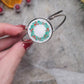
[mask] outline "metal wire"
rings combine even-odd
[[[53,32],[57,30],[65,21],[66,19],[66,15],[62,14],[59,14],[64,11],[62,10],[60,11],[59,11],[53,14],[48,17],[49,20],[52,20],[57,17],[62,17],[63,15],[64,18],[62,22],[57,26]]]

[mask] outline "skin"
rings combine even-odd
[[[23,42],[19,40],[24,36],[22,36],[23,28],[22,27],[9,24],[4,23],[0,23],[0,37],[4,36],[5,35],[9,35],[9,37],[0,39],[0,84],[11,84],[16,70],[18,65],[19,64],[21,60],[24,55],[25,51],[25,48],[23,46]]]

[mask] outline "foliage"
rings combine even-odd
[[[84,9],[84,0],[81,0],[81,8]]]

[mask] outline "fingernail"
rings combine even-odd
[[[25,25],[15,25],[18,27],[22,27],[24,31],[25,29]]]
[[[25,49],[25,50],[30,47],[33,43],[34,42],[30,39],[28,40],[25,41],[27,42],[23,42],[23,46]]]

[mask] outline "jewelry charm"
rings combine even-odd
[[[35,42],[39,43],[43,43],[49,40],[51,37],[54,31],[59,28],[65,21],[66,20],[66,16],[63,14],[59,14],[63,11],[60,11],[48,17],[47,19],[43,18],[36,18],[34,19],[28,24],[27,29],[27,33],[30,39]],[[55,28],[55,30],[53,30],[53,27],[51,23],[50,24],[50,20],[52,20],[57,17],[61,17],[59,16],[63,16],[64,18],[62,22]]]

